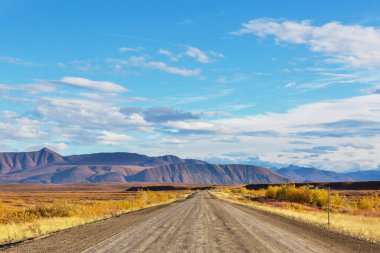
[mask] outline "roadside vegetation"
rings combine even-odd
[[[16,193],[1,193],[0,202],[0,244],[12,242],[43,235],[56,231],[111,217],[139,209],[172,202],[180,198],[185,198],[189,193],[189,191],[160,192],[142,191],[136,192],[124,192],[120,193],[108,192],[66,192],[28,193],[24,192]]]
[[[332,191],[330,198],[331,216],[330,225],[327,224],[328,196],[328,191],[324,189],[316,189],[311,186],[306,186],[296,187],[293,185],[283,185],[279,186],[270,186],[266,189],[254,190],[249,190],[244,187],[231,189],[227,188],[212,192],[217,197],[228,201],[245,205],[264,211],[274,213],[292,218],[319,225],[324,227],[368,240],[380,242],[380,197],[378,191]]]

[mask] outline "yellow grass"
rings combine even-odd
[[[251,207],[256,209],[288,217],[317,225],[336,231],[376,242],[380,242],[380,218],[342,213],[331,213],[331,224],[327,226],[327,213],[324,211],[316,209],[312,210],[303,209],[301,204],[288,205],[284,207],[278,207],[255,201],[249,201],[240,194],[238,193],[219,191],[221,192],[210,192],[218,198],[234,203],[236,203]]]
[[[325,189],[317,189],[310,185],[310,186],[305,185],[298,187],[291,184],[289,185],[269,186],[267,189],[249,190],[244,187],[241,187],[233,189],[224,189],[225,192],[239,193],[244,195],[248,195],[252,197],[265,197],[269,199],[280,201],[286,201],[304,204],[327,210],[328,206],[328,191]],[[347,192],[332,191],[330,198],[330,205],[333,210],[338,212],[353,213],[351,214],[359,213],[371,216],[380,216],[380,199],[379,192],[375,191],[358,192],[356,191],[353,193],[360,193],[356,196]]]
[[[75,195],[70,196],[70,193],[64,193],[64,197],[59,195],[63,193],[48,193],[43,195],[34,194],[28,195],[18,194],[4,194],[0,200],[0,244],[22,240],[28,238],[40,236],[64,229],[107,218],[132,211],[153,206],[169,203],[187,196],[189,192],[176,192],[172,193],[166,192],[144,192],[117,194],[116,198],[114,193],[103,193],[102,200],[88,198],[84,199]],[[105,199],[108,194],[109,199]]]

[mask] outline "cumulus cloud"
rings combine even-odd
[[[244,152],[251,155],[245,157],[260,156],[261,161],[275,162],[285,164],[294,163],[307,166],[316,166],[334,170],[364,169],[375,168],[380,161],[378,156],[379,148],[377,144],[380,140],[380,129],[378,124],[380,120],[380,95],[374,94],[343,99],[331,100],[301,105],[283,113],[270,113],[246,116],[231,116],[221,119],[200,119],[189,121],[173,121],[161,124],[166,128],[168,134],[181,138],[185,136],[188,141],[186,145],[188,152],[200,156],[224,157],[226,150],[233,150],[237,152]],[[356,149],[353,154],[351,146],[345,144],[352,143],[361,147],[363,143],[373,146],[370,153],[367,149]],[[220,142],[224,139],[239,141]]]
[[[102,104],[85,99],[63,98],[46,97],[41,99],[35,107],[33,112],[38,118],[42,118],[45,120],[53,120],[54,122],[68,126],[79,126],[90,129],[102,127],[122,128],[126,129],[130,128],[137,129],[141,129],[148,126],[147,122],[138,114],[131,114],[127,116],[125,114],[121,113],[119,108],[110,104]]]
[[[380,95],[375,94],[371,95],[360,96],[338,100],[332,100],[302,105],[290,110],[285,113],[270,113],[239,118],[221,119],[217,123],[223,125],[240,132],[259,131],[268,131],[272,130],[281,133],[294,133],[306,131],[321,131],[330,130],[334,128],[340,131],[339,127],[345,127],[352,128],[356,126],[364,128],[371,127],[377,128],[380,118],[378,111],[380,108]]]
[[[124,144],[133,140],[134,138],[128,135],[115,133],[113,132],[107,131],[103,131],[102,130],[101,135],[97,136],[98,143],[108,145],[120,145]]]
[[[12,147],[13,143],[26,146],[32,142],[59,146],[51,149],[65,148],[64,144],[72,146],[93,144],[97,145],[118,145],[123,147],[137,144],[145,149],[137,149],[136,152],[149,153],[171,153],[194,158],[219,157],[233,159],[225,154],[229,152],[238,152],[242,155],[232,161],[258,162],[253,157],[259,157],[261,161],[276,162],[283,164],[293,163],[309,166],[314,166],[337,170],[376,168],[380,162],[379,154],[380,148],[380,94],[369,94],[355,97],[304,104],[282,113],[268,113],[244,116],[229,114],[218,117],[205,117],[206,113],[185,111],[170,107],[125,107],[121,108],[113,101],[113,97],[109,101],[95,102],[90,99],[80,98],[80,91],[75,98],[58,97],[43,95],[36,97],[28,112],[21,115],[10,111],[0,112],[0,137],[4,145]],[[147,145],[143,147],[144,143],[154,143],[154,145]],[[144,135],[141,139],[137,137],[140,133]],[[186,144],[186,149],[179,148]]]
[[[90,80],[85,78],[77,77],[63,77],[63,78],[57,81],[53,81],[56,83],[72,86],[77,87],[96,90],[110,92],[122,92],[128,90],[123,86],[112,82],[106,81],[98,81]]]
[[[0,139],[4,142],[10,141],[13,142],[19,140],[25,141],[26,140],[34,140],[45,136],[47,132],[40,128],[40,121],[36,120],[20,115],[14,112],[8,111],[0,112]]]
[[[266,137],[270,138],[283,137],[296,138],[305,144],[305,139],[314,138],[343,138],[356,136],[361,137],[380,136],[380,130],[380,94],[373,94],[344,99],[334,100],[330,100],[302,105],[292,109],[284,113],[270,113],[237,117],[231,116],[226,118],[209,120],[197,118],[197,115],[186,113],[180,113],[168,108],[155,108],[143,112],[137,108],[124,108],[124,114],[138,113],[144,115],[145,120],[153,122],[163,122],[168,121],[165,125],[175,132],[190,131],[197,132],[201,134],[210,133],[216,133],[222,135],[235,135],[249,137]]]
[[[320,26],[315,26],[308,20],[304,20],[299,22],[293,21],[284,21],[272,19],[254,19],[242,24],[241,30],[231,33],[235,35],[254,34],[260,37],[274,36],[277,42],[282,42],[305,45],[309,47],[311,51],[323,53],[328,56],[330,62],[335,62],[342,63],[352,67],[374,68],[378,68],[380,61],[380,29],[373,27],[357,25],[345,25],[339,22],[330,22]]]

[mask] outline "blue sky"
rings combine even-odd
[[[115,151],[139,152],[149,155],[171,154],[216,162],[261,164],[268,166],[281,166],[292,163],[338,171],[380,168],[380,3],[376,1],[285,1],[93,1],[32,1],[2,0],[0,6],[0,148],[4,151],[34,150],[47,146],[63,154]]]

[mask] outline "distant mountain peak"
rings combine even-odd
[[[55,164],[61,164],[65,163],[64,158],[59,154],[47,148],[42,149],[37,151],[9,153],[5,152],[0,154],[0,175],[5,174],[18,172],[19,173],[24,170],[27,170],[36,168],[40,168],[44,166]]]
[[[46,147],[43,148],[38,151],[33,151],[36,152],[42,152],[47,153],[58,154],[58,155],[60,154]]]
[[[309,169],[313,169],[313,170],[317,168],[311,167],[306,167],[293,164],[291,164],[286,167],[284,168],[289,169],[306,169],[304,170]]]

